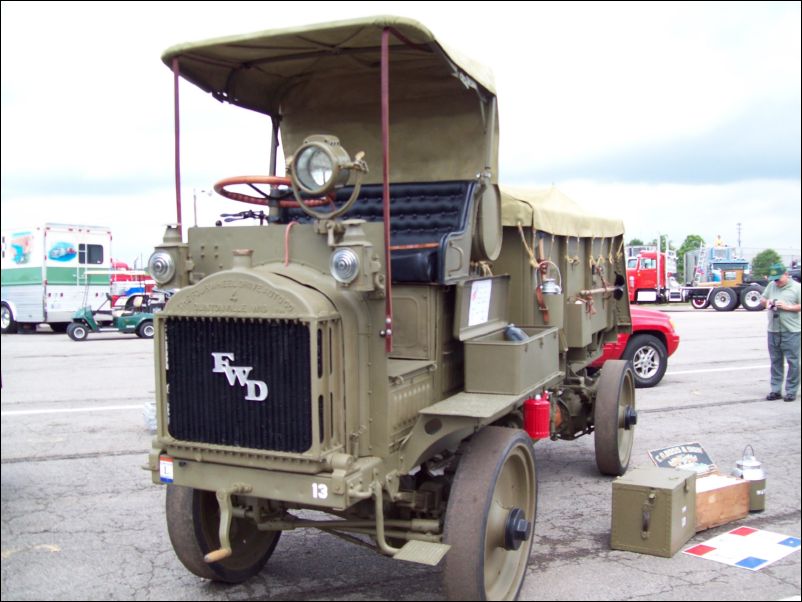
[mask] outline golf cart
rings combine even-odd
[[[76,341],[85,340],[90,332],[105,332],[116,331],[124,333],[134,333],[141,338],[153,338],[154,334],[153,319],[153,313],[163,308],[163,303],[156,305],[147,293],[137,293],[124,297],[120,297],[115,303],[111,310],[93,309],[87,305],[75,312],[72,323],[67,326],[67,336]],[[111,296],[107,294],[107,300],[111,301]],[[108,321],[109,314],[112,319]]]

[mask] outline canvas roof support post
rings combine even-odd
[[[180,163],[180,120],[179,116],[180,112],[179,107],[179,63],[178,58],[174,58],[172,64],[174,79],[174,126],[175,178],[176,200],[176,220],[179,237],[183,240],[182,229],[181,192]]]
[[[390,167],[389,144],[389,40],[390,28],[386,27],[382,30],[381,45],[381,116],[383,160],[383,212],[385,243],[386,282],[385,319],[385,349],[387,353],[392,353],[392,320],[393,316],[392,297],[391,247],[389,171]]]
[[[271,125],[272,123],[269,168],[269,176],[276,176],[277,160],[277,152],[279,144],[279,136],[280,118],[275,116],[271,116]]]

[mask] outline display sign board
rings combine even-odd
[[[650,457],[656,466],[661,467],[682,469],[694,471],[699,475],[703,475],[711,473],[716,470],[716,466],[713,462],[708,454],[698,442],[675,445],[649,451]]]

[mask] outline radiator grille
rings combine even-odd
[[[308,324],[291,321],[214,318],[169,318],[165,321],[166,335],[168,402],[168,432],[176,439],[188,441],[284,452],[306,452],[312,444],[312,414],[310,356],[310,330]],[[248,380],[263,382],[267,388],[267,397],[263,400],[246,400],[249,393]],[[226,364],[229,372],[213,372],[216,357],[211,354],[218,354],[218,370]],[[252,397],[261,397],[261,385],[250,386]]]

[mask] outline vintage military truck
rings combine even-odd
[[[629,462],[637,416],[632,373],[625,362],[608,362],[599,375],[585,372],[604,344],[629,327],[621,221],[589,216],[557,191],[501,190],[498,184],[498,116],[491,73],[441,44],[423,25],[407,19],[382,17],[230,37],[172,47],[162,57],[178,81],[182,77],[222,101],[265,114],[273,121],[267,174],[224,178],[214,188],[224,196],[261,206],[225,219],[256,218],[252,226],[191,227],[185,242],[180,225],[170,227],[149,262],[158,286],[178,290],[154,322],[158,427],[149,461],[154,483],[165,483],[168,533],[179,558],[197,576],[225,582],[242,582],[262,570],[283,530],[311,527],[371,541],[379,552],[399,559],[436,565],[444,558],[443,579],[451,599],[515,599],[521,588],[534,537],[537,491],[533,438],[570,439],[595,432],[596,463],[603,474],[623,475]],[[276,176],[278,148],[286,149],[287,177]],[[325,519],[312,520],[298,509],[323,510]]]

